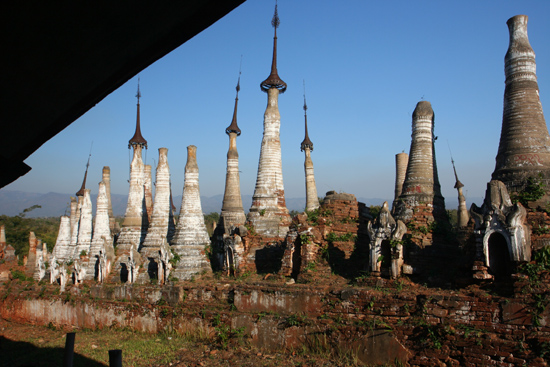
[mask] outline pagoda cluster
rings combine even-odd
[[[68,264],[75,283],[90,280],[129,283],[145,283],[155,279],[161,285],[176,279],[188,279],[211,270],[224,270],[228,275],[246,271],[281,271],[288,275],[294,274],[314,259],[326,234],[308,226],[305,217],[301,217],[293,224],[286,206],[282,170],[278,97],[287,90],[287,84],[279,77],[277,67],[277,31],[279,20],[276,7],[272,22],[274,28],[273,55],[270,74],[260,85],[267,98],[256,183],[250,210],[245,214],[241,197],[237,138],[242,133],[237,123],[238,96],[240,89],[240,76],[237,84],[233,118],[225,131],[229,139],[224,197],[219,220],[211,238],[206,229],[200,198],[197,147],[188,146],[181,208],[176,221],[172,197],[167,148],[159,148],[153,198],[152,167],[143,163],[142,152],[148,145],[141,133],[139,90],[138,86],[136,130],[129,142],[133,155],[130,170],[128,203],[123,221],[118,225],[113,215],[110,194],[110,169],[104,166],[102,180],[99,184],[95,217],[93,213],[90,192],[86,187],[87,168],[81,188],[71,200],[70,216],[62,216],[57,242],[52,254],[31,235],[28,263],[29,273],[39,280],[50,273],[50,281],[66,284]],[[535,57],[527,37],[527,16],[519,15],[509,19],[510,44],[505,60],[506,83],[501,137],[495,167],[483,206],[467,209],[462,185],[454,169],[459,203],[456,227],[460,231],[470,231],[475,241],[473,276],[480,279],[497,278],[510,272],[510,264],[530,261],[532,244],[531,231],[526,221],[528,209],[519,202],[512,203],[511,196],[524,190],[537,178],[550,187],[550,140],[538,94]],[[306,213],[333,211],[343,224],[352,216],[357,223],[368,217],[364,225],[352,225],[358,237],[365,236],[368,249],[363,256],[364,268],[375,274],[387,273],[393,277],[418,273],[434,252],[453,254],[457,245],[438,238],[443,229],[451,226],[439,182],[435,151],[435,114],[431,102],[419,101],[412,114],[412,130],[410,150],[396,155],[395,197],[391,206],[385,202],[376,216],[369,218],[368,210],[351,195],[329,192],[321,209],[318,198],[311,155],[313,144],[308,134],[307,107],[304,91],[304,139],[300,146],[305,156]],[[0,256],[13,256],[1,231],[0,236]],[[354,251],[344,246],[339,251],[347,256]],[[547,194],[532,206],[549,202]],[[404,236],[407,232],[410,246],[404,246]]]

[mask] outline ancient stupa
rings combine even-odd
[[[427,219],[428,222],[446,218],[444,199],[441,194],[435,155],[433,130],[434,126],[434,112],[429,101],[419,101],[412,115],[412,140],[406,174],[401,193],[395,205],[395,217],[406,223],[417,217]]]
[[[396,162],[396,175],[394,196],[394,200],[392,206],[392,213],[395,209],[395,206],[398,199],[401,194],[407,170],[408,162],[409,157],[407,153],[402,152],[395,155]]]
[[[86,272],[86,279],[93,279],[98,277],[99,264],[102,256],[110,256],[110,262],[114,260],[114,256],[113,239],[111,235],[109,211],[109,201],[107,191],[107,184],[102,180],[99,185],[97,200],[95,221],[94,224],[93,235],[89,252],[89,257],[88,268]]]
[[[536,72],[535,54],[529,42],[527,31],[528,16],[524,15],[516,15],[507,21],[510,37],[509,47],[505,57],[505,87],[502,128],[495,169],[492,175],[492,180],[498,180],[504,183],[510,192],[518,192],[524,188],[528,177],[535,177],[541,174],[545,180],[550,179],[550,139],[540,100]]]
[[[320,206],[318,198],[314,174],[314,170],[313,163],[311,157],[311,151],[313,151],[313,144],[309,137],[308,133],[307,116],[307,106],[305,94],[305,82],[304,85],[304,103],[303,110],[304,108],[305,128],[305,137],[301,144],[300,148],[305,154],[304,168],[305,172],[306,200],[306,204],[305,211],[312,211],[316,209]]]
[[[81,255],[88,255],[90,249],[92,237],[93,209],[91,199],[90,189],[84,189],[84,194],[79,199],[82,203],[80,207],[80,217],[78,231],[78,237],[76,249],[74,254],[74,258],[77,258]]]
[[[211,270],[206,254],[206,246],[210,245],[210,239],[205,225],[200,198],[199,181],[199,171],[196,156],[197,147],[192,145],[187,147],[188,154],[187,161],[185,168],[185,174],[181,208],[175,234],[171,243],[172,248],[179,257],[172,273],[177,279],[189,279],[194,275],[202,272]]]
[[[112,205],[111,194],[111,190],[110,181],[111,183],[110,174],[110,167],[104,166],[102,170],[102,182],[105,184],[106,194],[108,202],[108,207],[109,225],[111,232],[116,233],[120,232],[120,228],[116,222],[113,212]]]
[[[463,228],[467,226],[469,219],[469,214],[467,209],[465,195],[464,197],[463,190],[464,185],[458,178],[453,158],[451,158],[454,173],[456,182],[455,183],[454,188],[457,189],[458,195],[457,224],[458,228]]]
[[[256,232],[262,236],[283,238],[287,234],[290,222],[290,218],[285,200],[281,159],[280,130],[280,115],[278,107],[278,97],[280,93],[284,93],[287,87],[286,83],[279,78],[277,70],[277,29],[280,23],[276,4],[274,15],[271,22],[274,29],[273,56],[270,76],[260,84],[261,90],[268,94],[268,102],[264,117],[264,130],[261,148],[256,184],[251,207],[247,217],[248,221],[254,226]]]
[[[54,257],[61,262],[70,260],[72,256],[74,251],[70,245],[71,237],[71,227],[70,220],[69,216],[61,216],[60,221],[60,225],[56,241],[53,252]]]
[[[233,117],[231,123],[225,130],[229,137],[229,147],[227,155],[227,169],[224,195],[222,208],[218,226],[218,232],[227,234],[232,226],[244,225],[246,218],[242,202],[242,198],[240,188],[239,157],[237,149],[237,137],[242,133],[238,126],[237,121],[238,94],[240,90],[240,74],[236,89],[236,96]]]
[[[135,135],[129,140],[128,149],[133,148],[133,157],[130,168],[130,183],[127,207],[124,219],[119,237],[117,241],[117,260],[115,265],[118,270],[123,262],[124,264],[129,258],[129,253],[133,251],[132,257],[132,261],[138,261],[137,251],[145,236],[148,225],[148,219],[145,201],[145,167],[142,158],[142,152],[143,148],[147,149],[147,142],[143,137],[141,133],[140,122],[140,105],[139,101],[141,96],[138,82],[137,101],[137,113]]]
[[[171,240],[175,230],[171,203],[170,180],[170,170],[167,157],[168,148],[159,148],[159,158],[156,172],[155,195],[151,222],[141,249],[139,250],[145,263],[152,262],[156,263],[161,246]],[[154,273],[154,269],[150,270]]]

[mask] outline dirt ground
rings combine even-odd
[[[60,366],[63,360],[66,332],[76,332],[74,366],[108,366],[108,349],[123,349],[123,366],[195,367],[210,366],[277,366],[282,367],[293,366],[350,366],[357,365],[355,361],[344,356],[332,357],[325,353],[314,355],[307,355],[302,351],[269,352],[250,347],[245,341],[231,345],[226,350],[207,337],[201,340],[177,335],[152,335],[123,330],[84,330],[58,329],[51,325],[47,327],[15,323],[0,318],[0,366],[12,367],[35,366]]]

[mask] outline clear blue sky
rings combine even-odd
[[[363,197],[393,199],[395,172],[395,154],[410,149],[411,114],[417,102],[423,98],[431,102],[435,112],[436,155],[443,195],[450,201],[456,197],[448,144],[452,150],[458,173],[468,197],[482,197],[493,170],[500,136],[504,87],[504,58],[508,45],[507,19],[518,14],[529,15],[528,34],[537,57],[537,72],[543,108],[550,109],[550,1],[366,1],[362,0],[328,1],[279,0],[279,12],[281,23],[278,33],[278,69],[289,90],[279,98],[283,171],[287,197],[305,197],[303,160],[300,144],[303,138],[303,79],[306,83],[310,137],[314,144],[313,159],[319,196],[332,189]],[[255,184],[267,97],[258,86],[270,72],[273,30],[270,23],[275,1],[250,0],[165,57],[141,72],[141,118],[143,135],[148,141],[147,164],[156,164],[159,147],[167,147],[174,195],[181,195],[187,145],[197,145],[201,195],[223,194],[228,138],[224,131],[231,121],[240,60],[243,54],[238,122],[243,134],[238,138],[242,194],[252,194]],[[35,152],[26,162],[33,170],[4,189],[46,193],[51,191],[72,194],[80,187],[91,142],[93,147],[87,186],[96,194],[103,165],[111,166],[113,193],[127,194],[129,171],[128,141],[135,131],[137,75]]]

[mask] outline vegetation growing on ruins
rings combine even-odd
[[[511,199],[513,203],[519,202],[524,206],[528,206],[529,202],[536,201],[540,199],[545,195],[546,187],[542,179],[542,173],[537,177],[528,177],[525,183],[525,187],[523,191],[518,192],[511,195]]]
[[[59,228],[59,217],[35,218],[27,218],[26,215],[31,211],[41,207],[38,205],[33,205],[17,215],[12,217],[4,215],[0,215],[0,226],[5,224],[6,242],[14,247],[17,255],[24,255],[28,254],[29,246],[29,232],[33,231],[38,239],[41,239],[43,243],[47,243],[48,251],[52,251],[56,240]]]

